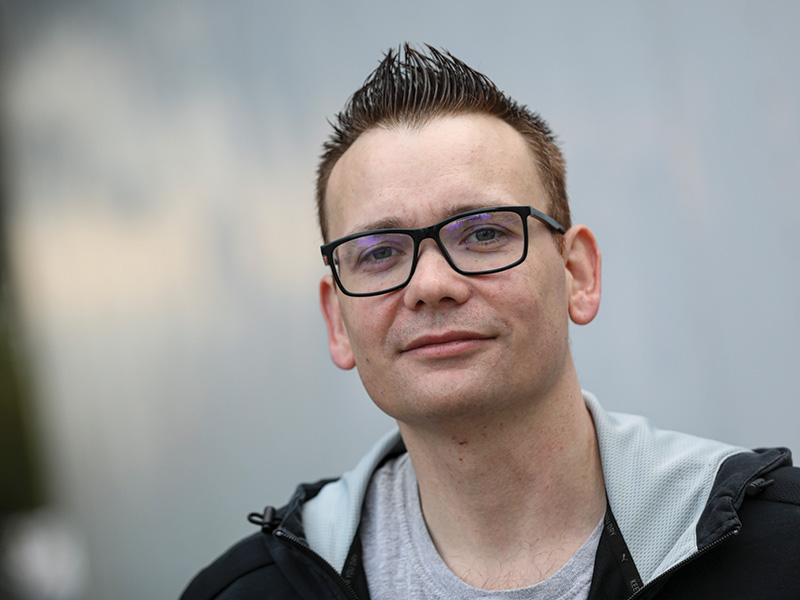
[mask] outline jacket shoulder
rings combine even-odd
[[[660,593],[642,598],[679,598],[683,600],[713,598],[767,598],[771,600],[796,599],[800,583],[800,467],[781,466],[760,476],[748,484],[739,513],[741,528],[679,569],[668,579]]]
[[[763,491],[754,496],[760,500],[779,502],[796,505],[800,505],[800,468],[792,466],[782,466],[765,475],[761,484]]]
[[[180,600],[221,600],[235,597],[241,599],[262,597],[265,589],[273,589],[281,586],[281,577],[274,565],[274,560],[263,540],[264,533],[259,532],[241,540],[229,549],[195,576],[181,595]]]
[[[273,531],[280,522],[302,538],[301,505],[334,479],[324,479],[313,483],[299,485],[288,505],[276,510],[270,506],[265,507],[263,514],[253,512],[247,517],[251,523],[262,526],[260,531],[241,540],[203,569],[193,578],[180,596],[180,600],[238,600],[261,599],[267,591],[270,598],[295,599],[300,597],[297,587],[298,581],[304,579],[308,568],[306,558],[293,553],[275,543]]]

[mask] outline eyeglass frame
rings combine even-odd
[[[523,227],[524,235],[523,253],[519,259],[506,266],[480,271],[464,271],[456,266],[441,240],[439,232],[450,223],[474,215],[495,212],[515,212],[527,223],[526,218],[530,216],[541,222],[557,233],[562,235],[566,233],[566,228],[553,218],[531,206],[500,206],[472,210],[457,214],[428,227],[416,228],[391,228],[365,231],[352,234],[332,241],[320,246],[324,263],[329,266],[338,287],[345,295],[353,297],[370,297],[393,292],[407,286],[414,274],[419,258],[419,248],[422,241],[429,238],[434,240],[443,256],[453,270],[462,275],[468,276],[493,274],[516,267],[526,259],[528,251],[529,234],[527,226]],[[408,277],[402,283],[381,291],[356,293],[346,289],[339,278],[334,264],[333,253],[338,246],[357,238],[384,234],[405,234],[412,238],[414,245],[414,254]]]

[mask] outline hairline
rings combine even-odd
[[[384,119],[371,125],[360,132],[344,150],[329,164],[324,181],[320,179],[318,183],[323,184],[324,194],[318,198],[319,222],[323,243],[331,242],[328,227],[328,192],[330,179],[336,167],[341,159],[363,135],[375,130],[398,131],[405,129],[412,132],[419,132],[436,121],[463,116],[483,116],[495,119],[510,126],[524,141],[528,157],[532,162],[537,178],[537,185],[541,190],[548,204],[542,210],[550,217],[555,200],[545,185],[546,178],[538,154],[534,139],[527,135],[511,121],[488,111],[470,107],[462,110],[443,109],[439,111],[411,114]]]

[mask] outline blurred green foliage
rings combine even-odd
[[[16,349],[13,334],[15,327],[11,320],[12,314],[8,281],[3,281],[0,285],[0,367],[0,517],[15,512],[32,508],[41,503],[42,497],[38,465],[38,454],[34,440],[32,397],[23,372],[20,354]]]
[[[7,198],[6,179],[3,175],[2,147],[0,150],[0,519],[11,513],[31,509],[43,502],[39,447],[36,440],[33,397],[24,354],[21,350],[21,329],[14,299],[9,263],[6,222]]]

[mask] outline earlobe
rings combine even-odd
[[[581,225],[576,225],[568,230],[564,237],[565,246],[564,250],[565,264],[568,274],[568,290],[569,314],[572,321],[577,324],[583,325],[592,321],[598,312],[601,294],[601,255],[596,239],[588,227]]]
[[[331,275],[324,275],[320,283],[320,300],[322,312],[327,326],[330,353],[333,361],[339,368],[347,370],[351,369],[355,366],[355,362],[348,335],[343,320],[335,283]]]

